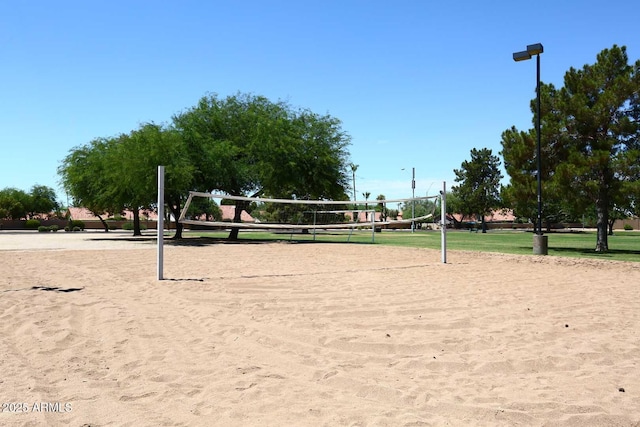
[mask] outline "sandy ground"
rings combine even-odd
[[[439,251],[353,244],[219,243],[207,241],[165,248],[165,281],[156,281],[156,251],[152,237],[133,241],[125,234],[81,233],[0,233],[0,401],[0,425],[51,426],[368,426],[495,425],[639,426],[640,414],[640,264],[590,261],[554,257],[512,256],[449,252],[448,264],[441,264]]]

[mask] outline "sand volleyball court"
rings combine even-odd
[[[137,240],[119,233],[0,233],[0,400],[0,426],[415,426],[450,425],[515,426],[638,426],[640,421],[640,264],[563,258],[448,252],[448,264],[442,265],[438,251],[355,244],[220,243],[196,239],[189,244],[165,246],[165,281],[156,281],[156,255],[153,236]]]

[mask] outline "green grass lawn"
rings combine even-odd
[[[624,231],[620,230],[608,237],[609,253],[596,253],[594,249],[596,244],[596,231],[565,232],[548,233],[548,255],[640,262],[640,232]],[[533,236],[532,232],[514,231],[490,231],[486,233],[450,230],[447,233],[447,250],[466,250],[529,255],[533,254]],[[437,231],[386,231],[375,233],[375,245],[386,245],[440,249],[441,245],[441,233]],[[240,240],[314,241],[314,234],[286,233],[277,233],[257,231],[240,231]],[[326,233],[316,233],[315,242],[327,242],[371,244],[372,236],[371,231],[354,231],[350,237],[348,232]],[[213,238],[226,238],[228,232],[189,232],[190,235]]]

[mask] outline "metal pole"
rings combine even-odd
[[[412,219],[411,229],[413,234],[415,228],[415,222],[413,218],[415,218],[415,167],[413,167],[412,170]]]
[[[373,212],[371,212],[371,218],[372,236],[372,243],[375,243],[375,211]]]
[[[353,217],[354,222],[358,222],[357,213],[355,210],[357,210],[357,206],[356,199],[357,201],[356,193],[356,189],[355,172],[357,168],[352,163],[353,189],[354,210],[353,214],[354,218]]]
[[[542,230],[542,193],[541,176],[542,172],[541,161],[541,106],[540,73],[540,54],[545,50],[540,42],[527,46],[527,50],[513,53],[513,58],[515,62],[529,60],[534,54],[536,57],[536,70],[537,68],[536,85],[537,104],[536,113],[536,132],[537,136],[536,151],[536,155],[537,171],[536,175],[537,187],[537,217],[534,225],[535,231],[533,238],[533,254],[546,255],[548,250],[548,241],[547,236],[544,236]]]
[[[443,188],[441,194],[441,246],[442,262],[444,265],[447,261],[446,246],[446,181],[443,181]]]
[[[542,199],[541,176],[541,105],[540,82],[540,53],[537,56],[537,118],[536,122],[537,144],[536,154],[537,160],[537,234],[542,236]]]
[[[158,166],[158,200],[157,198],[158,206],[157,233],[157,280],[163,280],[163,252],[164,230],[164,166]]]
[[[353,195],[354,201],[357,200],[356,195],[356,191],[355,174],[355,170],[352,171],[353,183]]]

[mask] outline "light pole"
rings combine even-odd
[[[412,213],[411,232],[413,233],[415,229],[415,223],[414,219],[415,217],[415,167],[413,167],[412,170],[412,184],[411,182],[412,188]],[[401,170],[405,170],[403,167]]]
[[[532,55],[536,55],[537,65],[536,94],[537,98],[536,127],[537,141],[536,151],[537,171],[537,216],[536,233],[534,234],[533,253],[537,255],[546,255],[548,252],[548,242],[547,237],[542,234],[542,198],[541,175],[541,128],[540,130],[541,114],[540,73],[540,55],[544,50],[542,44],[538,43],[532,45],[528,45],[525,51],[513,53],[513,58],[515,62],[531,59]]]
[[[359,166],[351,162],[350,167],[352,171],[353,192],[353,196],[354,200],[357,200],[356,195],[356,184],[355,177],[356,179],[355,173]]]
[[[412,234],[415,230],[415,219],[414,221],[415,215],[415,167],[413,167],[412,170],[412,220],[412,224],[411,226]]]
[[[354,210],[358,210],[357,209],[357,207],[356,200],[357,200],[356,193],[356,180],[355,182],[356,177],[355,173],[359,166],[351,162],[350,166],[352,171],[353,183],[353,190]],[[354,221],[357,222],[358,218],[357,217],[357,212],[355,211],[353,213],[354,217]]]

